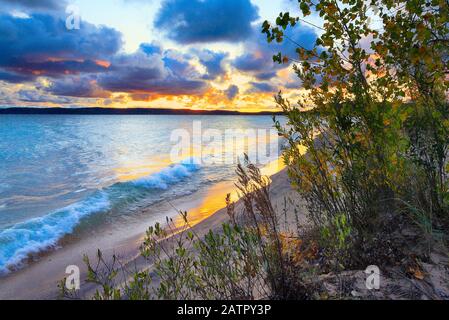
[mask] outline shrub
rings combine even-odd
[[[296,61],[294,68],[304,87],[297,104],[293,105],[279,93],[275,99],[287,116],[288,122],[284,128],[277,122],[278,131],[290,141],[290,147],[285,156],[291,177],[298,191],[305,199],[312,219],[333,242],[330,247],[340,246],[342,220],[348,224],[345,250],[353,255],[350,260],[363,261],[363,252],[355,249],[375,240],[381,223],[404,212],[411,218],[415,216],[407,203],[425,213],[431,224],[436,225],[448,217],[447,195],[448,191],[447,161],[449,137],[449,117],[447,68],[448,56],[448,5],[441,1],[320,1],[300,0],[299,5],[303,17],[295,17],[281,12],[274,25],[265,20],[262,29],[269,41],[292,41],[286,34],[286,30],[308,22],[304,19],[314,11],[325,21],[313,48],[305,48],[297,43],[297,57],[287,57],[279,53],[272,58],[279,63]],[[372,18],[382,23],[382,32],[375,29]],[[298,144],[306,146],[309,153],[303,154],[298,151]],[[341,250],[335,250],[337,256],[341,256]]]

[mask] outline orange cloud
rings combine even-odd
[[[96,64],[105,68],[109,68],[111,64],[109,61],[103,60],[95,60],[95,62]]]

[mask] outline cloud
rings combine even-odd
[[[63,97],[56,97],[51,95],[45,94],[37,90],[20,90],[17,94],[19,100],[23,102],[38,103],[50,103],[63,104],[70,103],[71,99]]]
[[[277,75],[277,70],[273,70],[275,71],[271,71],[263,72],[265,71],[259,72],[257,72],[253,75],[259,80],[269,80],[273,78]]]
[[[139,45],[139,50],[149,55],[154,54],[161,54],[162,52],[162,48],[159,44],[153,43],[143,43]]]
[[[98,84],[103,88],[110,91],[131,92],[135,92],[145,90],[156,80],[162,79],[166,76],[166,72],[162,58],[158,55],[148,55],[141,51],[139,51],[133,54],[125,54],[114,57],[108,72],[99,76],[98,79]]]
[[[239,91],[239,87],[235,85],[230,85],[228,89],[224,91],[224,92],[229,100],[232,100],[238,95]]]
[[[148,101],[164,96],[193,95],[195,99],[217,99],[216,103],[233,101],[243,89],[227,81],[235,80],[230,72],[237,70],[252,77],[249,88],[245,93],[275,93],[277,89],[272,80],[288,65],[277,65],[272,62],[272,55],[280,51],[288,55],[295,55],[296,45],[288,41],[281,44],[268,44],[258,25],[251,24],[258,18],[257,8],[248,0],[164,0],[156,17],[155,26],[166,33],[172,40],[184,44],[224,41],[235,42],[242,41],[244,53],[234,58],[229,52],[188,47],[184,50],[165,49],[158,43],[142,43],[135,53],[124,53],[120,51],[123,43],[119,32],[111,28],[91,24],[83,21],[79,30],[66,30],[64,12],[43,13],[32,6],[39,6],[33,1],[20,1],[15,5],[28,8],[33,12],[23,16],[0,13],[0,82],[9,84],[16,91],[23,88],[28,88],[19,94],[19,100],[26,102],[40,102],[69,103],[73,101],[94,101],[87,98],[101,98],[114,103],[118,98],[116,93],[123,93],[121,101]],[[287,32],[293,40],[311,48],[316,38],[314,31],[302,25]],[[57,9],[56,2],[47,0],[40,3],[40,8]],[[14,84],[32,82],[36,90],[28,90],[31,86],[16,86]],[[212,79],[220,83],[219,89],[213,87],[216,83],[208,84]],[[0,0],[0,4],[13,2]],[[292,82],[284,86],[297,84]]]
[[[84,77],[73,77],[61,79],[52,82],[45,90],[57,96],[77,97],[90,98],[108,98],[110,95],[110,93],[105,91],[97,85],[95,78],[91,76],[86,76]]]
[[[190,61],[193,57],[189,54],[185,54],[173,49],[170,49],[162,52],[162,59],[166,67],[172,76],[179,77],[197,77],[198,73],[196,69],[192,66]]]
[[[282,43],[268,43],[265,35],[263,35],[259,29],[254,29],[251,39],[246,42],[244,48],[245,53],[235,58],[232,64],[235,68],[243,72],[254,76],[259,80],[268,80],[276,76],[276,72],[281,69],[285,68],[289,65],[284,64],[280,65],[273,62],[272,57],[279,52],[288,57],[293,58],[297,57],[296,49],[299,44],[306,48],[313,48],[316,40],[317,36],[314,30],[299,23],[296,27],[288,29],[285,32],[289,39],[286,38]]]
[[[223,61],[230,55],[228,53],[222,52],[215,52],[206,49],[201,51],[197,51],[196,53],[198,56],[200,63],[205,67],[207,71],[207,75],[204,76],[204,79],[213,80],[220,76],[224,75],[226,72]]]
[[[107,71],[108,66],[103,63],[103,61],[83,60],[60,60],[49,57],[47,61],[39,62],[23,62],[19,64],[12,64],[6,68],[8,68],[19,74],[33,76],[38,76],[43,75],[52,77],[56,77],[66,75],[84,73],[95,73]]]
[[[3,8],[3,10],[23,9],[24,10],[60,10],[66,5],[66,1],[62,0],[0,0],[0,8]]]
[[[132,93],[134,94],[130,94],[130,98],[131,97],[133,101],[148,101],[150,100],[152,96],[151,94],[143,93]]]
[[[269,83],[265,82],[251,82],[250,81],[251,87],[248,91],[247,89],[247,93],[254,93],[258,92],[267,93],[275,93],[277,90],[277,88],[273,85]]]
[[[205,81],[202,80],[199,73],[191,65],[187,56],[174,50],[160,51],[162,53],[154,53],[148,54],[143,51],[152,52],[142,48],[135,53],[131,54],[118,55],[112,60],[111,65],[107,73],[101,74],[98,78],[98,85],[106,90],[116,92],[124,92],[131,93],[140,100],[148,97],[141,94],[156,95],[197,95],[203,93],[208,87]]]
[[[113,29],[105,27],[97,27],[84,21],[80,30],[66,30],[64,21],[52,15],[44,14],[34,14],[25,19],[5,14],[0,14],[0,67],[3,71],[12,74],[27,76],[31,78],[44,75],[54,76],[87,72],[101,72],[107,68],[103,60],[112,57],[122,46],[121,34]],[[18,78],[9,77],[13,80]]]
[[[165,32],[169,38],[179,43],[184,44],[225,41],[230,42],[241,41],[247,39],[251,34],[251,22],[255,21],[258,17],[258,8],[248,0],[165,0],[157,14],[154,24],[155,27]]]
[[[127,54],[119,53],[122,43],[121,34],[111,28],[95,26],[84,22],[79,30],[66,30],[64,20],[48,14],[34,14],[24,18],[15,17],[7,14],[0,14],[0,80],[11,83],[20,83],[36,81],[38,77],[48,77],[50,85],[42,90],[55,96],[88,98],[93,97],[106,98],[113,92],[123,92],[137,94],[166,95],[175,95],[200,94],[206,90],[208,86],[202,78],[204,75],[199,73],[191,63],[193,56],[174,50],[163,50],[160,45],[153,43],[143,43],[135,53]],[[220,71],[215,65],[215,55],[207,68],[213,74]]]
[[[34,75],[18,74],[13,72],[9,72],[0,70],[0,80],[2,80],[11,83],[22,83],[31,81],[35,79],[35,77]]]
[[[186,79],[166,79],[161,81],[157,81],[150,85],[147,89],[148,92],[161,95],[198,95],[202,94],[207,90],[208,86],[205,82],[200,80]]]

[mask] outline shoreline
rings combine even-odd
[[[233,116],[237,115],[250,116],[280,116],[284,114],[281,110],[273,111],[251,111],[243,112],[236,110],[224,110],[214,109],[208,110],[186,109],[154,108],[110,108],[100,107],[78,108],[73,108],[55,107],[51,108],[33,107],[4,107],[0,106],[0,115],[83,115],[225,115],[223,116],[229,115]]]
[[[93,286],[83,283],[87,273],[83,259],[84,253],[92,259],[100,248],[105,258],[116,255],[127,264],[131,264],[138,268],[145,268],[148,264],[147,260],[141,262],[139,248],[148,227],[158,221],[165,221],[166,216],[178,217],[178,210],[187,211],[192,229],[200,235],[207,233],[211,229],[219,228],[227,218],[225,203],[226,193],[233,193],[232,200],[238,200],[233,181],[226,181],[214,185],[206,190],[168,202],[161,203],[138,210],[140,219],[123,229],[117,228],[113,230],[103,230],[97,233],[78,236],[77,241],[71,241],[66,239],[62,241],[63,249],[51,250],[39,255],[39,261],[33,261],[20,269],[0,278],[0,299],[59,299],[58,282],[66,276],[65,268],[71,264],[80,267],[81,283],[80,297],[87,298],[92,294]],[[263,174],[272,179],[270,192],[275,200],[291,191],[285,168],[279,167],[281,160],[276,160],[262,169]],[[237,206],[240,201],[236,201]]]

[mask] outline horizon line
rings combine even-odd
[[[116,108],[94,107],[79,107],[75,108],[57,107],[0,107],[0,114],[53,114],[94,115],[281,115],[283,111],[248,111],[226,110],[215,109],[209,110],[188,109],[188,108],[179,109],[165,108]]]

